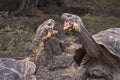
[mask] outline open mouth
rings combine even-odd
[[[63,30],[67,30],[70,26],[70,21],[69,20],[65,20],[64,22],[64,26]]]
[[[48,34],[44,37],[42,37],[42,40],[45,41],[49,40],[51,38],[57,34],[59,32],[56,30],[51,29],[53,30],[49,30]]]
[[[69,20],[65,20],[64,23],[64,27],[70,26],[69,25]]]

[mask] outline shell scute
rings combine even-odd
[[[92,36],[97,43],[104,46],[109,52],[116,56],[120,58],[120,28],[112,28],[105,30],[98,33]]]

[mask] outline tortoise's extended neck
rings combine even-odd
[[[37,40],[35,37],[34,39],[30,45],[30,46],[27,47],[33,52],[35,51],[35,50],[42,41],[41,40]]]
[[[24,51],[24,56],[28,56],[32,54],[34,54],[34,53],[41,41],[34,40],[28,45],[27,46]]]
[[[78,25],[80,26],[81,31],[79,32],[77,32],[77,36],[78,36],[80,41],[85,48],[88,54],[93,57],[98,57],[99,55],[98,51],[99,53],[100,51],[98,44],[95,42],[90,34],[84,26],[82,21],[80,21],[82,20],[78,21]]]
[[[90,55],[92,57],[98,58],[105,61],[106,63],[106,60],[108,64],[109,62],[113,67],[115,62],[116,64],[116,60],[114,59],[113,58],[106,49],[103,48],[95,42],[95,41],[87,30],[81,21],[79,21],[78,24],[81,29],[81,32],[77,32],[77,35],[80,41],[84,47],[88,55]]]

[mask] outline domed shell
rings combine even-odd
[[[30,79],[28,78],[33,78],[29,80],[35,80],[37,79],[31,77],[34,77],[35,69],[36,69],[36,65],[32,62],[25,59],[21,60],[19,60],[8,58],[0,58],[0,80],[24,80],[24,78],[28,80]]]
[[[120,58],[120,28],[112,28],[105,30],[98,33],[92,36],[97,43],[104,46],[108,51],[117,57]]]

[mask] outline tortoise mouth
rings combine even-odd
[[[51,29],[53,30],[49,30],[46,36],[42,37],[42,41],[47,41],[48,40],[57,34],[59,32],[57,30]]]
[[[69,20],[65,20],[64,23],[63,31],[64,30],[68,30],[72,28],[72,23],[71,25]]]
[[[55,36],[58,32],[58,31],[53,29],[52,32],[52,36]]]
[[[69,20],[65,20],[64,23],[64,27],[68,26],[70,21]]]

